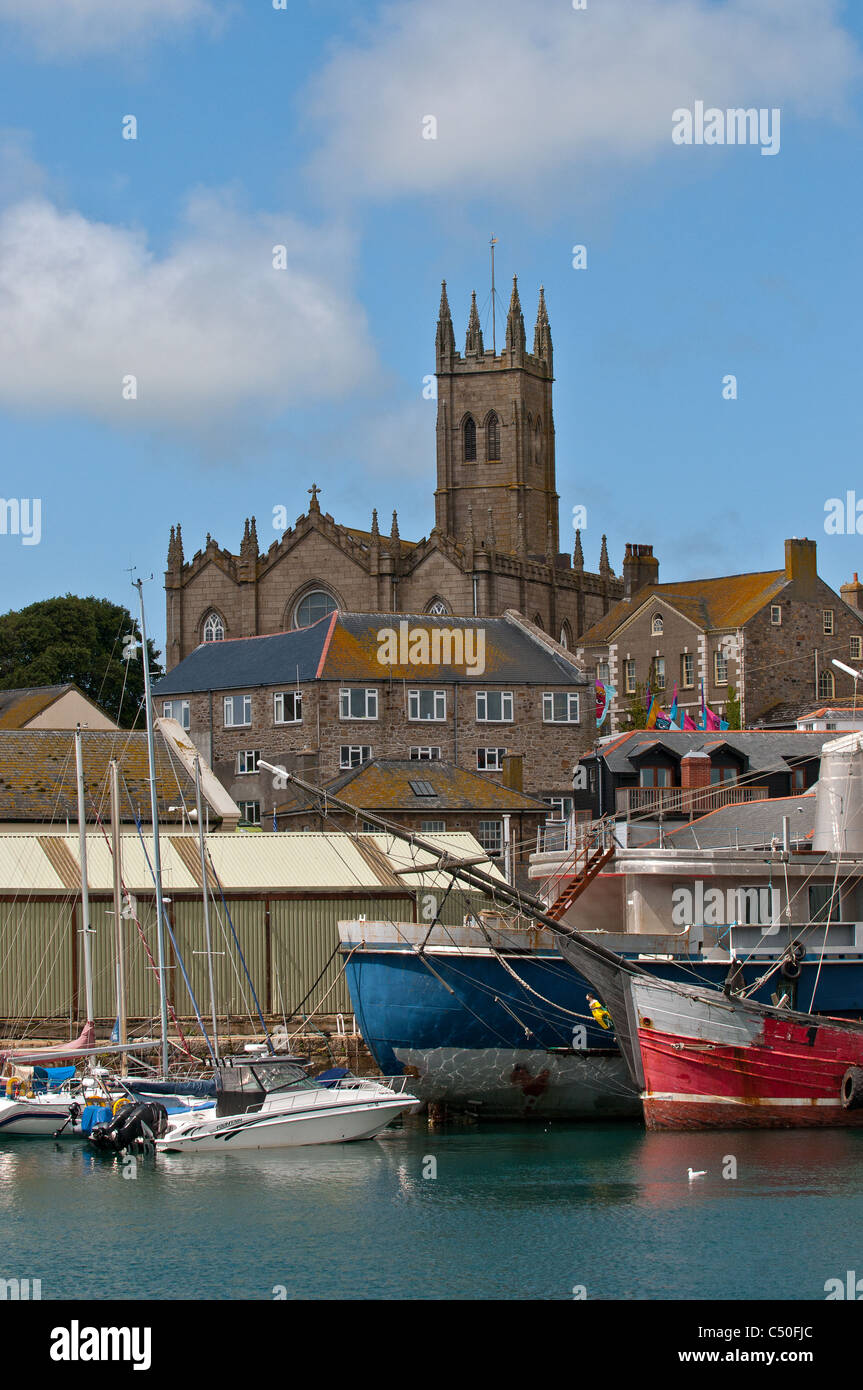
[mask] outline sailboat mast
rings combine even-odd
[[[202,816],[202,802],[200,764],[200,756],[195,757],[195,784],[198,834],[203,900],[203,909],[210,996],[213,1037],[213,1053],[218,1057],[218,1037],[213,966],[213,960],[209,906],[209,893],[205,851],[204,828]]]
[[[135,583],[139,596],[140,618],[149,768],[151,818],[153,835],[154,865],[157,917],[157,967],[159,986],[161,1055],[163,1075],[168,1074],[168,1054],[167,989],[165,971],[165,949],[164,912],[159,831],[155,754],[154,724],[148,650],[143,594],[143,581],[139,579]]]
[[[81,904],[86,1013],[87,1021],[94,1022],[93,999],[92,953],[92,933],[90,915],[86,834],[86,812],[84,782],[81,727],[79,723],[76,727],[75,738],[77,796],[79,835],[79,855],[81,878]]]
[[[110,763],[111,815],[111,827],[113,870],[113,886],[116,944],[118,1042],[123,1044],[127,1043],[126,980],[125,940],[122,895],[122,878],[119,797],[119,769],[117,759],[112,759]]]

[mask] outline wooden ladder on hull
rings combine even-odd
[[[584,861],[579,867],[578,860],[578,851],[575,852],[574,874],[560,895],[547,910],[547,915],[557,921],[561,921],[564,915],[602,868],[614,854],[616,847],[614,843],[605,849],[600,840],[592,845],[586,845]]]

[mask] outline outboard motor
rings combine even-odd
[[[120,1152],[136,1144],[147,1144],[164,1135],[168,1125],[167,1111],[164,1105],[158,1102],[125,1105],[108,1124],[96,1124],[90,1134],[89,1142],[99,1149],[111,1152]]]

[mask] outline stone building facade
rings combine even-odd
[[[166,665],[170,671],[203,641],[276,633],[305,626],[332,610],[492,617],[514,608],[568,647],[626,593],[657,576],[650,546],[628,546],[622,578],[612,570],[603,535],[597,573],[586,571],[580,532],[575,533],[572,553],[560,549],[552,391],[553,355],[549,318],[541,289],[532,352],[527,351],[523,313],[514,279],[503,350],[485,349],[474,296],[463,354],[457,351],[445,283],[442,291],[436,335],[437,414],[435,524],[429,536],[417,542],[401,539],[395,509],[388,535],[381,533],[375,509],[368,532],[339,524],[319,506],[317,485],[311,485],[309,509],[262,553],[255,518],[247,519],[238,554],[222,547],[211,537],[187,562],[180,525],[171,528],[166,577],[167,642]],[[645,575],[641,560],[651,554]]]
[[[821,702],[853,692],[853,679],[832,664],[834,657],[858,668],[863,660],[863,613],[858,605],[861,585],[843,585],[839,595],[817,573],[816,543],[795,537],[785,542],[785,567],[779,570],[668,584],[652,584],[620,602],[580,639],[577,650],[587,669],[608,680],[617,692],[604,731],[612,733],[629,727],[628,707],[637,684],[659,694],[663,708],[669,708],[676,682],[679,708],[695,720],[700,713],[702,683],[706,703],[720,716],[725,713],[731,686],[740,700],[743,726],[770,721],[784,707],[810,708],[814,699]]]
[[[470,669],[453,662],[380,664],[378,635],[392,615],[338,613],[306,629],[268,637],[203,645],[155,685],[158,715],[178,720],[249,819],[266,818],[291,800],[291,791],[256,766],[260,757],[323,786],[351,768],[378,758],[415,760],[419,778],[424,764],[435,760],[472,771],[502,785],[505,758],[519,757],[524,768],[523,793],[543,799],[562,814],[571,802],[572,768],[580,753],[593,746],[596,731],[594,685],[552,639],[513,613],[497,619],[450,619],[452,631],[483,633],[483,669]],[[404,621],[412,632],[439,627],[435,619],[421,614]]]

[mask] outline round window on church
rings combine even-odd
[[[307,627],[336,610],[338,605],[334,598],[324,590],[314,590],[304,595],[302,599],[297,603],[294,614],[294,627],[299,628]]]

